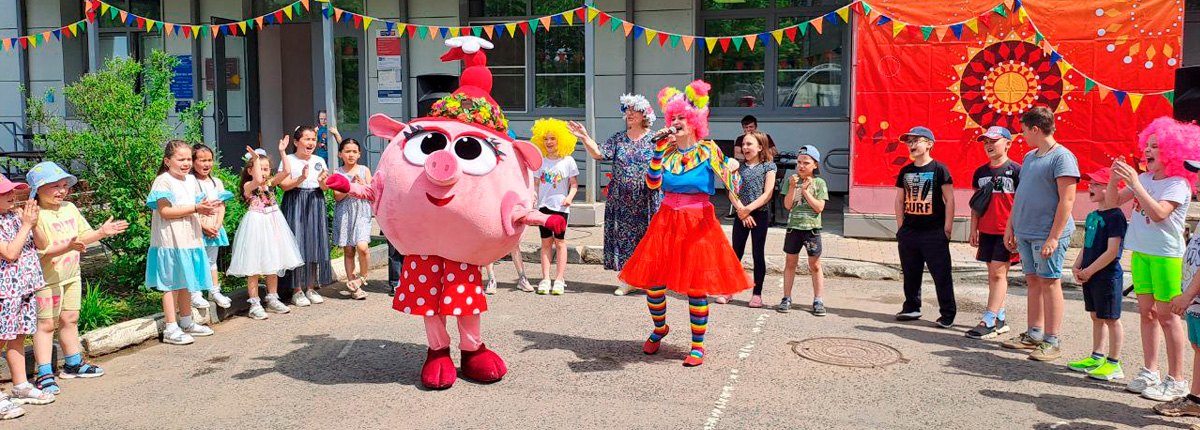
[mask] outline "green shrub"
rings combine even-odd
[[[87,73],[80,80],[62,89],[66,100],[74,110],[76,118],[70,122],[47,111],[43,97],[29,96],[28,114],[35,127],[35,143],[47,150],[47,159],[59,163],[81,180],[73,192],[72,198],[88,220],[97,225],[109,217],[130,221],[130,227],[125,233],[105,239],[102,243],[110,253],[110,264],[103,269],[102,285],[126,289],[143,284],[146,254],[150,241],[151,212],[145,205],[145,199],[161,161],[164,142],[183,134],[183,140],[200,141],[201,115],[206,103],[196,103],[173,122],[170,118],[175,106],[175,100],[169,88],[174,66],[179,60],[155,50],[143,63],[117,57],[107,62],[104,69]]]
[[[122,305],[115,296],[100,289],[99,285],[88,282],[84,292],[78,323],[80,331],[85,332],[111,325],[116,323],[123,313]]]

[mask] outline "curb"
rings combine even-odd
[[[162,312],[123,322],[88,332],[80,336],[84,351],[89,356],[94,357],[113,353],[126,348],[138,345],[149,340],[160,338],[164,324]],[[228,294],[234,304],[228,309],[224,309],[211,302],[208,309],[193,309],[193,314],[198,322],[211,325],[216,324],[248,309],[249,305],[246,301],[248,294],[244,289]],[[370,249],[371,261],[371,269],[387,266],[387,245],[378,245]],[[331,259],[334,279],[345,278],[343,258]],[[281,292],[281,299],[286,300],[291,291]]]
[[[902,272],[897,265],[831,257],[823,257],[821,263],[827,277],[849,278],[869,280],[902,280]],[[581,245],[568,247],[568,264],[603,264],[603,246],[585,246]],[[956,267],[953,273],[954,282],[988,283],[987,267],[980,263],[971,265]],[[540,263],[540,243],[522,242],[520,245],[523,261],[529,263]],[[785,256],[767,256],[767,275],[782,275],[785,261]],[[1027,283],[1018,266],[1010,268],[1008,279],[1010,286],[1024,287]],[[1064,287],[1073,288],[1081,288],[1069,270],[1064,270],[1062,277]],[[802,260],[797,268],[797,276],[809,276],[807,263]],[[752,270],[754,264],[748,257],[742,261],[745,270]],[[1125,272],[1124,285],[1132,285],[1131,273]],[[510,256],[503,259],[510,260]]]

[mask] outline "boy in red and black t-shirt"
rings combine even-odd
[[[1012,134],[1003,127],[993,126],[977,138],[983,145],[990,162],[975,170],[971,184],[974,189],[991,189],[992,193],[986,210],[982,215],[972,210],[970,244],[978,248],[977,260],[988,264],[989,293],[985,312],[980,323],[966,333],[967,337],[978,339],[991,339],[1010,330],[1005,321],[1004,301],[1007,289],[1007,275],[1010,264],[1018,260],[1018,255],[1009,251],[1004,244],[1003,237],[1012,208],[1015,191],[1018,185],[1021,166],[1008,158],[1007,153],[1011,145]]]

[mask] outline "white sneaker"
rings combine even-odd
[[[248,316],[256,320],[264,320],[268,318],[268,316],[265,311],[263,307],[259,304],[255,304],[250,307],[248,312]]]
[[[218,290],[214,289],[209,291],[209,296],[220,308],[227,309],[231,307],[232,302],[230,298],[226,296]]]
[[[9,420],[19,418],[25,414],[25,410],[10,401],[7,397],[0,393],[0,420]]]
[[[530,283],[526,277],[522,275],[518,280],[517,284],[519,289],[524,292],[531,292],[535,291],[534,287]]]
[[[1185,382],[1176,380],[1171,376],[1167,376],[1160,384],[1146,388],[1140,395],[1145,398],[1162,402],[1169,402],[1189,394]]]
[[[194,338],[190,335],[186,333],[181,329],[175,329],[175,330],[164,331],[162,341],[165,343],[175,345],[188,345],[194,343]]]
[[[276,313],[285,314],[290,312],[290,308],[286,305],[276,298],[270,298],[266,300],[267,305],[267,309],[271,311]]]
[[[303,292],[298,291],[293,294],[292,300],[293,305],[301,307],[306,307],[311,305],[310,301]]]
[[[497,286],[496,282],[494,278],[490,278],[487,283],[485,290],[485,294],[490,295],[494,295],[497,290]]]
[[[191,292],[191,307],[198,309],[209,309],[209,303],[203,296],[202,292]]]
[[[614,292],[614,295],[623,296],[628,294],[635,289],[633,286],[622,283]]]
[[[309,290],[304,294],[312,304],[322,304],[324,301],[323,297],[315,290]]]
[[[565,282],[560,280],[553,281],[553,286],[550,294],[556,295],[560,295],[564,294],[565,288]]]
[[[184,328],[183,329],[184,332],[192,336],[202,337],[211,336],[214,334],[214,331],[210,328],[204,325],[195,322],[192,326]]]
[[[1138,376],[1129,382],[1126,387],[1127,391],[1140,394],[1148,388],[1158,385],[1161,383],[1158,373],[1150,371],[1143,366],[1139,371]]]
[[[544,279],[540,281],[537,287],[536,293],[540,295],[544,295],[549,293],[552,285],[552,281],[548,279]]]

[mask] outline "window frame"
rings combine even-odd
[[[157,37],[161,43],[159,46],[146,48],[152,50],[156,48],[165,52],[165,36],[161,30],[148,32],[121,24],[117,27],[107,27],[98,23],[112,20],[111,18],[97,17],[98,39],[104,39],[106,35],[125,34],[131,59],[141,62],[148,56],[150,51],[143,49],[144,39],[150,36]],[[126,11],[132,11],[131,0],[110,0],[109,3]],[[158,4],[160,16],[150,18],[160,22],[164,7],[163,2],[159,0]],[[99,67],[103,68],[105,64],[110,58],[101,57]],[[102,48],[98,46],[94,48],[98,50]]]
[[[853,30],[855,15],[850,13],[850,22],[837,24],[852,28],[848,31],[843,31],[841,62],[842,77],[839,106],[833,107],[812,107],[806,108],[778,106],[779,48],[773,40],[760,48],[756,48],[754,52],[765,51],[763,104],[758,107],[713,107],[712,112],[715,117],[739,118],[745,115],[754,115],[761,120],[777,118],[802,119],[849,119],[850,99],[852,84]],[[695,0],[697,36],[705,34],[707,20],[746,19],[765,19],[767,31],[778,29],[781,20],[794,16],[802,20],[822,18],[830,12],[851,2],[844,0],[844,4],[802,7],[777,7],[774,0],[769,7],[752,9],[703,10],[703,0]],[[695,79],[703,79],[705,74],[705,57],[707,50],[703,44],[699,43],[694,55]],[[826,23],[826,29],[832,24]]]
[[[535,47],[538,31],[532,26],[528,35],[524,35],[519,28],[515,34],[519,34],[523,44],[525,90],[524,94],[525,110],[510,110],[501,105],[509,119],[524,119],[546,117],[583,117],[585,113],[585,107],[574,108],[568,107],[537,107],[537,100],[536,85],[538,73],[536,69]],[[531,0],[525,0],[525,9],[526,15],[518,16],[470,16],[469,0],[460,0],[461,10],[467,11],[466,16],[460,22],[462,26],[473,26],[492,25],[523,21],[541,17],[532,15],[533,11],[533,5]],[[586,72],[578,74],[570,73],[540,73],[544,76],[569,76],[581,75],[586,81]],[[571,27],[577,27],[586,32],[584,23],[577,22]],[[509,37],[506,35],[497,35],[492,38]],[[586,47],[580,46],[579,50],[582,54]],[[585,86],[585,100],[587,95]],[[586,46],[586,35],[584,43]]]

